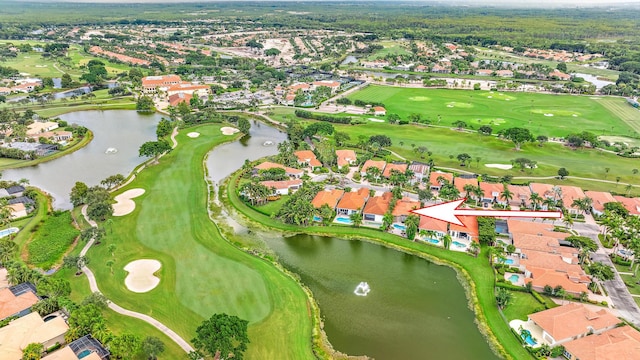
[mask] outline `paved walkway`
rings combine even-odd
[[[139,319],[148,323],[156,328],[170,338],[177,344],[187,353],[194,351],[193,347],[189,343],[168,327],[152,317],[144,314],[125,309],[109,300],[108,303],[108,307],[119,314]],[[91,291],[101,293],[99,289],[94,275],[90,269],[85,265],[82,269],[83,273],[87,275]],[[82,207],[81,211],[86,220],[92,227],[96,227],[97,225],[95,221],[89,219],[87,215],[87,205]],[[93,244],[95,239],[91,239],[80,252],[80,256],[85,256],[88,251]],[[176,131],[173,132],[172,139],[176,145],[175,139],[174,139]]]

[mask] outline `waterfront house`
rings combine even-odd
[[[362,187],[355,191],[349,192],[344,193],[344,194],[338,203],[336,208],[337,214],[342,215],[350,215],[363,209],[365,204],[369,197],[369,189]]]

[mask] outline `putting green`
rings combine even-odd
[[[447,107],[466,108],[470,108],[474,107],[474,105],[469,103],[457,102],[449,102],[448,104],[447,102]]]
[[[431,99],[431,98],[424,96],[411,96],[413,97],[409,97],[408,100],[413,101],[430,101]]]
[[[554,110],[548,109],[533,109],[530,113],[538,114],[546,116],[552,116],[573,117],[577,117],[581,115],[579,112],[575,111],[566,110],[552,109]]]

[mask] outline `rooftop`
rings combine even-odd
[[[582,304],[572,303],[529,315],[529,318],[558,341],[587,333],[592,329],[595,331],[599,331],[615,325],[621,322],[618,318],[614,316],[606,310],[602,309],[596,312],[590,310]]]
[[[53,339],[64,334],[68,331],[68,326],[62,317],[56,317],[46,322],[41,317],[38,313],[31,313],[23,317],[14,320],[8,325],[0,329],[0,352],[2,360],[18,360],[22,359],[22,350],[28,345],[32,343],[43,343]]]
[[[627,325],[616,328],[606,331],[600,334],[587,336],[564,344],[566,350],[576,358],[582,360],[637,360],[640,353],[640,332]]]
[[[342,196],[344,194],[344,190],[338,189],[331,190],[325,190],[318,192],[312,201],[312,205],[317,208],[319,208],[326,203],[331,209],[335,208],[339,200]]]

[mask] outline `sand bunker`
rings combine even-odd
[[[376,122],[384,122],[384,120],[380,119],[372,118],[368,118],[369,121]]]
[[[424,96],[415,96],[407,98],[412,101],[427,101],[431,100],[431,98]]]
[[[572,117],[576,117],[579,115],[576,114],[572,114]]]
[[[123,216],[129,214],[134,211],[136,204],[132,199],[137,197],[145,193],[144,189],[137,188],[128,190],[121,194],[115,197],[116,203],[112,205],[113,207],[113,216]]]
[[[545,113],[544,116],[548,117],[552,117],[555,115],[551,113]]]
[[[494,98],[491,96],[487,96],[487,98]]]
[[[191,132],[186,135],[191,138],[196,138],[200,136],[200,133],[196,132]]]
[[[238,132],[239,132],[239,130],[235,128],[229,127],[222,127],[221,130],[222,134],[225,135],[232,135]]]
[[[450,104],[446,106],[449,108],[453,108],[455,106]]]
[[[148,259],[142,259],[140,260],[132,261],[123,268],[129,273],[125,279],[125,285],[129,291],[137,293],[144,293],[149,291],[156,287],[161,280],[153,274],[161,268],[161,264],[158,260]]]
[[[509,164],[485,164],[484,166],[491,168],[496,168],[506,170],[512,169],[513,166]]]

